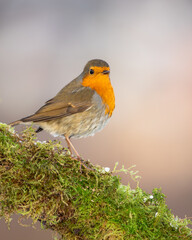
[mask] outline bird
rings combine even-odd
[[[33,114],[10,123],[11,127],[20,124],[30,124],[34,123],[40,127],[36,131],[37,133],[45,130],[54,136],[60,136],[65,138],[69,150],[72,155],[72,149],[78,158],[81,157],[73,145],[70,139],[73,138],[79,138],[92,136],[97,132],[103,129],[111,117],[115,107],[115,97],[113,88],[110,79],[110,67],[106,61],[99,59],[95,59],[88,61],[80,75],[70,82],[56,94],[56,96],[49,100],[37,111]]]

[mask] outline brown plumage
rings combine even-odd
[[[96,59],[88,62],[80,75],[68,84],[53,98],[49,100],[34,114],[23,118],[18,121],[11,123],[12,126],[22,123],[23,124],[32,122],[37,123],[40,127],[38,130],[44,129],[55,135],[65,136],[69,149],[72,147],[78,157],[79,155],[68,138],[73,137],[79,138],[92,135],[103,128],[112,114],[115,106],[115,101],[113,89],[110,82],[109,75],[109,66],[105,61]]]

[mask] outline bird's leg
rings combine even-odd
[[[71,148],[72,148],[76,155],[78,159],[82,159],[81,158],[80,156],[71,142],[68,136],[65,136],[66,141],[70,152],[72,155],[72,151]]]
[[[72,156],[72,152],[69,138],[65,136],[65,139],[67,143],[68,148]]]
[[[66,141],[68,146],[68,148],[71,154],[72,154],[72,152],[71,147],[75,153],[77,157],[78,158],[72,158],[79,161],[80,163],[80,171],[82,171],[81,167],[82,165],[88,170],[94,170],[85,165],[84,161],[83,160],[80,156],[71,142],[68,136],[65,136]]]

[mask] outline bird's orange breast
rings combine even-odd
[[[86,87],[89,87],[94,90],[99,94],[102,99],[102,100],[106,107],[105,113],[110,115],[111,116],[113,111],[115,107],[115,98],[113,88],[111,84],[110,79],[108,74],[104,74],[100,71],[98,71],[100,72],[93,76],[89,75],[85,76],[83,79],[82,85]],[[107,67],[102,67],[102,70],[109,70],[109,68]],[[100,69],[101,69],[101,67],[97,67]]]

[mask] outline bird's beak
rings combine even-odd
[[[111,72],[109,70],[105,70],[101,73],[105,74],[109,74]]]

